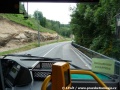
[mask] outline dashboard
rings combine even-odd
[[[17,62],[13,60],[9,59],[1,59],[2,70],[4,78],[4,82],[5,88],[17,87],[16,88],[15,90],[28,90],[30,89],[29,85],[30,86],[33,80],[34,82],[31,87],[31,89],[32,90],[34,90],[36,87],[36,90],[40,90],[42,84],[46,77],[49,75],[53,78],[52,81],[57,79],[58,79],[59,82],[61,77],[62,78],[64,79],[61,79],[62,84],[66,86],[65,87],[70,85],[70,81],[71,83],[71,87],[91,87],[91,88],[95,86],[97,87],[101,87],[99,85],[94,79],[87,75],[82,74],[70,74],[71,69],[66,68],[67,66],[68,65],[63,65],[63,70],[62,67],[59,67],[58,70],[53,71],[53,70],[52,66],[57,62],[55,61],[43,61],[39,62],[36,66],[31,69],[33,70],[30,70],[24,66]],[[118,78],[112,78],[103,74],[98,73],[94,73],[109,87],[114,87],[117,89],[115,90],[119,90],[119,83]],[[51,81],[46,90],[51,90],[53,83]],[[0,85],[0,90],[5,90],[3,89],[2,88],[2,82]],[[60,74],[60,71],[62,72],[61,75],[56,75],[56,73]],[[57,81],[55,81],[54,83],[55,85]],[[104,75],[104,79],[102,79],[103,77]],[[113,90],[115,89],[110,89]],[[55,68],[56,69],[56,65]],[[76,70],[75,68],[74,70]],[[56,79],[55,78],[56,76]],[[59,84],[58,85],[59,87]]]
[[[7,88],[17,86],[22,86],[27,85],[32,82],[32,79],[29,69],[21,65],[15,61],[10,59],[1,59],[2,72],[4,79],[3,80],[5,81],[1,81],[5,83],[4,84],[5,86],[3,87],[9,87]],[[2,86],[3,85],[0,86],[1,88]]]

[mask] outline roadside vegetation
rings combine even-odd
[[[24,51],[29,50],[35,48],[39,47],[38,46],[38,42],[37,41],[35,42],[29,43],[21,47],[14,49],[1,52],[0,51],[0,56],[8,54],[18,53]],[[65,39],[55,40],[43,42],[40,42],[40,46],[42,46],[50,44],[59,42],[70,41],[70,38],[63,38]]]
[[[20,24],[24,26],[26,26],[34,30],[38,30],[38,26],[41,33],[42,32],[47,32],[52,33],[56,33],[56,32],[47,28],[45,28],[38,24],[38,23],[33,17],[32,19],[29,15],[28,19],[24,19],[24,18],[23,14],[0,14],[0,16],[1,16],[14,22]]]
[[[117,38],[116,33],[116,14],[120,13],[119,11],[120,9],[120,0],[99,0],[101,1],[97,4],[89,4],[83,3],[77,4],[77,6],[74,10],[73,8],[73,12],[71,16],[72,19],[71,20],[70,26],[73,33],[74,34],[76,43],[77,43],[83,46],[98,52],[103,54],[114,58],[120,60],[120,38]]]
[[[38,20],[39,23],[42,27],[50,29],[56,32],[62,36],[69,37],[70,37],[71,33],[72,33],[70,27],[70,25],[68,24],[62,24],[58,21],[57,21],[46,19],[41,11],[37,11],[37,9],[34,13],[33,17],[37,20]]]
[[[26,13],[26,14],[0,14],[0,16],[1,16],[14,22],[20,24],[24,26],[26,26],[34,30],[38,30],[39,27],[40,32],[43,32],[56,33],[60,34],[61,36],[70,37],[71,33],[70,26],[69,24],[62,24],[58,21],[50,20],[45,17],[44,16],[42,12],[37,10],[33,12],[35,13],[32,15],[28,15],[28,19],[24,18],[24,16],[25,18],[27,14],[26,12],[24,6],[24,4],[20,4],[20,13]]]
[[[70,29],[70,25],[68,24],[61,24],[59,21],[49,20],[43,16],[42,12],[40,11],[38,11],[36,10],[33,15],[28,15],[28,19],[24,18],[25,15],[21,14],[7,14],[1,13],[0,16],[1,17],[16,23],[30,28],[34,30],[38,30],[39,28],[40,32],[49,33],[53,34],[54,33],[58,33],[61,38],[61,35],[63,39],[58,40],[54,40],[42,42],[41,41],[40,46],[48,44],[62,41],[66,41],[70,40],[71,31]],[[15,53],[27,50],[31,50],[30,49],[38,47],[38,46],[37,42],[30,42],[32,43],[28,43],[21,47],[14,49],[1,52],[0,51],[0,56],[6,54]],[[20,12],[23,13],[23,12],[27,14],[26,12],[23,4],[20,4]]]

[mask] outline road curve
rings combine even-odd
[[[81,55],[80,55],[79,51],[72,46],[70,41],[66,42],[61,42],[47,45],[39,47],[23,52],[20,53],[23,54],[31,54],[37,56],[44,57],[59,58],[67,60],[71,60],[73,64],[74,64],[83,68],[84,69],[90,69],[90,68],[86,61],[82,59]],[[37,62],[38,61],[22,61],[18,60],[19,61],[25,64],[25,65],[29,67],[31,66],[35,66]],[[12,56],[11,58],[16,60],[17,59],[19,59],[15,57],[13,58]]]

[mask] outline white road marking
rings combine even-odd
[[[79,56],[83,56],[82,55],[88,59],[89,59],[89,60],[87,60],[90,64],[92,61],[91,59],[92,58],[90,58],[86,55],[74,47],[73,48],[80,53]],[[91,62],[89,61],[90,60],[91,60]]]
[[[56,46],[51,49],[46,53],[42,56],[44,57],[54,49],[60,45],[58,45]],[[33,67],[39,63],[41,61],[37,61],[31,66]]]
[[[80,56],[81,55],[79,55],[75,52],[76,51],[71,48],[76,55],[81,59],[79,60],[83,60],[82,61],[85,65],[86,66],[90,69],[92,68],[87,64],[88,63],[84,61]]]

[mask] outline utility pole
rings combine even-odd
[[[60,22],[58,22],[59,26],[59,28],[57,32],[57,42],[59,42],[59,34],[60,26]]]
[[[38,28],[38,45],[40,48],[40,36],[39,25]]]
[[[40,31],[39,24],[39,20],[38,22],[38,45],[40,48]],[[37,14],[37,20],[38,18],[38,12]]]
[[[57,43],[59,39],[59,34],[57,32]]]

